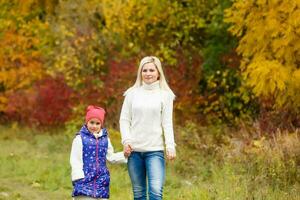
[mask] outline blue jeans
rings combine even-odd
[[[154,151],[150,152],[132,152],[128,159],[128,170],[132,185],[134,197],[134,200],[147,200],[147,185],[146,180],[148,180],[148,188],[149,200],[161,200],[163,193],[163,187],[165,179],[165,160],[163,151]]]

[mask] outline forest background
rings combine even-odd
[[[300,7],[299,0],[255,0],[251,1],[233,0],[89,0],[0,0],[0,142],[1,148],[0,185],[0,199],[70,199],[71,187],[68,157],[73,136],[84,121],[85,108],[90,104],[102,106],[108,111],[105,124],[109,129],[116,150],[122,150],[118,124],[124,91],[134,83],[139,62],[144,56],[155,55],[161,59],[168,82],[176,95],[174,106],[174,124],[177,147],[177,160],[167,165],[167,181],[164,193],[166,199],[300,199],[300,141],[299,137],[300,117]],[[131,199],[132,197],[126,166],[110,166],[112,174],[111,199]]]

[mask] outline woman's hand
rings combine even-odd
[[[132,148],[130,144],[124,144],[123,149],[124,156],[127,158],[129,157],[132,151]]]
[[[176,151],[174,150],[167,149],[166,152],[167,160],[174,160],[176,157]]]

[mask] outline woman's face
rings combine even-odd
[[[100,120],[96,118],[93,118],[89,120],[87,124],[87,127],[90,132],[94,134],[100,132],[101,128],[101,122]]]
[[[159,76],[159,73],[156,67],[153,63],[149,63],[145,64],[142,68],[142,72],[141,73],[143,82],[147,83],[145,84],[150,84],[158,80]]]

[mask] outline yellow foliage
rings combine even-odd
[[[42,53],[39,48],[42,42],[40,38],[43,32],[49,28],[47,24],[35,19],[28,20],[26,18],[28,14],[25,8],[19,8],[23,6],[25,7],[29,5],[16,5],[15,9],[4,9],[2,17],[0,21],[0,30],[1,34],[0,41],[0,86],[2,87],[0,93],[0,111],[4,110],[7,103],[7,95],[17,90],[30,87],[32,83],[43,76],[44,72],[43,68]]]
[[[254,93],[260,96],[264,96],[266,97],[285,91],[286,87],[285,83],[288,81],[289,77],[289,71],[282,64],[275,60],[269,61],[263,58],[258,58],[249,64],[244,74],[248,80],[248,84],[253,88]]]
[[[253,92],[258,96],[271,97],[275,99],[275,103],[279,107],[286,105],[300,109],[300,101],[298,101],[298,94],[300,90],[299,79],[299,71],[298,71],[300,60],[300,13],[299,0],[276,0],[268,1],[264,0],[256,1],[241,1],[235,0],[231,8],[227,9],[225,21],[231,24],[229,31],[240,39],[237,49],[238,53],[243,56],[241,64],[243,74],[246,79],[247,84],[253,88]]]
[[[52,29],[52,35],[55,39],[54,46],[51,47],[50,58],[51,65],[47,69],[47,73],[52,75],[59,74],[63,74],[66,81],[69,85],[76,89],[82,88],[82,87],[92,76],[99,88],[102,83],[99,76],[104,70],[105,55],[107,54],[106,42],[110,42],[102,35],[101,31],[97,30],[99,21],[95,17],[96,14],[100,16],[99,7],[102,4],[96,0],[89,0],[91,1],[80,0],[76,1],[70,0],[60,1],[56,9],[56,18],[49,23]]]
[[[185,7],[180,2],[176,1],[146,0],[118,1],[102,0],[101,9],[106,23],[104,33],[106,33],[107,37],[112,37],[111,41],[115,40],[122,44],[122,50],[126,55],[126,52],[143,53],[147,54],[148,53],[154,54],[168,61],[168,63],[174,64],[176,63],[175,54],[176,54],[175,47],[179,46],[184,46],[185,42],[192,44],[194,39],[191,30],[203,28],[205,25],[203,17],[201,15],[206,8],[202,1],[198,1],[188,0],[183,3],[190,5]],[[191,51],[194,45],[189,45],[189,50]]]

